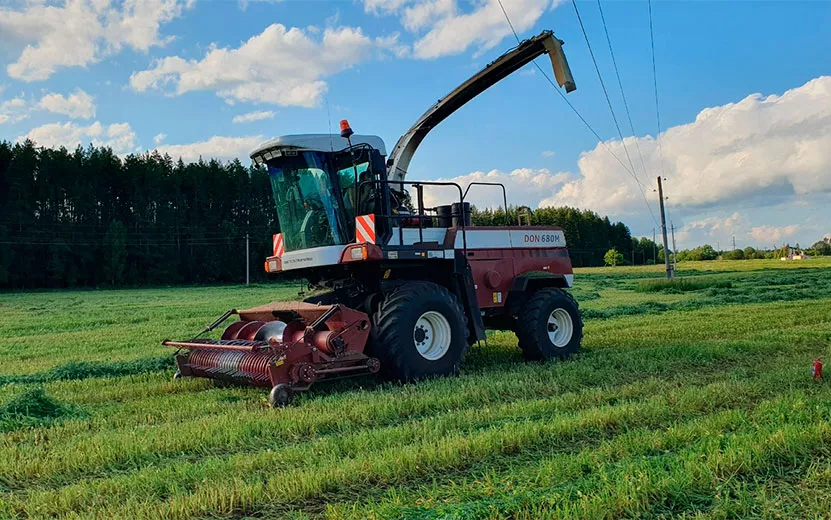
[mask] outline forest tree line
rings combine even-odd
[[[245,282],[245,234],[250,232],[251,280],[266,279],[261,263],[271,250],[271,237],[277,221],[268,176],[263,169],[247,168],[238,161],[224,163],[214,160],[185,163],[157,153],[119,157],[108,148],[88,147],[74,150],[39,148],[29,141],[21,144],[0,143],[0,288],[25,288],[124,285],[161,285]]]
[[[188,163],[155,153],[119,157],[108,148],[90,146],[73,150],[41,148],[29,141],[22,143],[0,142],[0,289],[236,283],[245,282],[245,235],[250,236],[250,280],[264,282],[263,259],[271,253],[271,236],[280,230],[266,170],[244,165],[239,161],[223,162],[211,159]],[[562,225],[575,266],[603,265],[603,254],[612,247],[630,256],[634,242],[626,225],[613,222],[592,212],[570,208],[540,208],[530,214],[533,225]],[[480,225],[504,225],[505,216],[503,211],[476,210],[473,221]]]

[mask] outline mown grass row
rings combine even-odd
[[[606,289],[610,276],[592,277],[583,283],[584,291],[589,287],[604,292],[604,298],[597,300],[589,300],[581,307],[584,319],[595,320],[641,314],[664,313],[670,311],[686,311],[730,305],[743,305],[768,302],[795,302],[831,292],[831,278],[824,269],[801,269],[797,273],[785,271],[771,272],[725,273],[703,276],[699,275],[678,277],[674,281],[660,278],[638,279],[613,279],[612,290]]]
[[[721,280],[708,277],[697,276],[695,277],[679,277],[672,279],[653,279],[643,280],[639,282],[636,288],[637,292],[670,292],[672,291],[683,292],[700,290],[709,288],[724,289],[729,289],[733,287],[733,282],[729,280]]]
[[[70,416],[76,416],[83,415],[74,408],[60,403],[44,394],[42,388],[30,388],[20,393],[0,407],[0,433],[28,428],[39,427],[51,424],[60,419]]]
[[[92,378],[111,378],[144,373],[175,370],[175,363],[171,354],[125,361],[107,362],[74,361],[59,365],[43,372],[30,374],[6,376],[0,375],[0,386],[13,383],[24,384],[42,383],[67,380],[80,380]]]
[[[93,510],[102,517],[165,518],[187,518],[203,514],[229,514],[256,509],[270,503],[296,504],[347,488],[356,493],[367,481],[379,487],[437,475],[489,459],[533,450],[550,449],[573,452],[575,447],[594,444],[619,432],[641,427],[662,428],[667,424],[728,409],[750,409],[795,376],[792,368],[775,370],[751,380],[709,384],[705,387],[681,389],[668,395],[657,395],[563,413],[549,400],[512,404],[492,410],[474,410],[441,420],[430,419],[390,428],[369,429],[358,435],[346,435],[336,441],[321,438],[301,445],[218,458],[207,458],[158,469],[142,470],[129,475],[80,482],[57,489],[9,495],[10,512],[50,516]],[[812,419],[828,420],[828,408],[823,408]]]
[[[651,517],[717,509],[732,499],[731,492],[746,482],[768,481],[796,470],[803,474],[819,453],[827,458],[831,453],[825,444],[831,439],[827,392],[807,399],[796,392],[761,402],[755,409],[729,409],[677,424],[665,429],[636,428],[576,453],[552,453],[535,464],[524,464],[502,470],[486,470],[451,483],[424,485],[403,491],[387,492],[380,498],[358,506],[353,500],[329,505],[326,510],[328,518],[403,518],[592,518]],[[753,508],[752,499],[745,497],[743,503],[732,505],[749,513]]]
[[[297,298],[297,286],[279,285],[247,287],[204,287],[103,291],[52,291],[0,294],[0,323],[4,332],[0,339],[0,361],[3,367],[1,374],[7,377],[44,372],[66,363],[82,361],[106,362],[125,361],[168,354],[171,350],[159,344],[166,337],[190,337],[231,307],[244,308],[275,300]]]
[[[674,379],[673,372],[690,366],[688,358],[680,358],[655,375],[670,378],[664,381],[652,379],[627,385],[622,382],[632,372],[607,370],[594,375],[610,377],[581,385],[573,375],[564,385],[540,371],[537,378],[526,377],[484,391],[479,390],[480,381],[468,381],[464,391],[448,396],[444,385],[401,399],[385,400],[383,391],[358,393],[327,403],[309,402],[307,407],[264,414],[261,406],[251,406],[246,403],[205,408],[191,395],[183,394],[174,400],[143,400],[113,413],[130,415],[137,420],[110,429],[88,421],[76,421],[42,432],[13,436],[13,442],[0,447],[0,455],[6,462],[0,472],[0,482],[9,487],[31,487],[47,476],[49,482],[69,482],[79,477],[192,458],[280,448],[304,442],[311,438],[340,439],[347,435],[363,435],[368,429],[391,428],[421,420],[426,424],[444,425],[445,429],[482,427],[505,418],[527,417],[534,404],[544,403],[546,413],[556,413],[669,391],[683,384],[702,384],[714,377],[705,373]],[[157,408],[162,402],[169,406],[166,419],[146,420],[140,410]],[[774,356],[758,366],[767,367],[781,361],[783,356]],[[727,376],[735,364],[728,363],[718,368],[718,373]],[[183,417],[177,406],[195,411],[191,418]],[[119,420],[106,413],[106,421]],[[483,406],[491,415],[481,416]],[[210,422],[205,421],[205,413],[210,413]]]
[[[126,326],[111,321],[129,308],[129,299],[98,292],[90,303],[69,293],[77,302],[59,315],[55,334],[65,340],[57,356],[48,357],[50,349],[16,350],[22,337],[26,345],[37,343],[36,315],[21,316],[28,304],[34,313],[46,312],[45,294],[0,296],[0,324],[15,320],[17,339],[0,343],[0,363],[19,359],[21,366],[0,369],[0,377],[28,377],[0,387],[0,407],[42,387],[50,402],[73,412],[64,416],[14,424],[0,439],[0,517],[126,518],[263,517],[292,518],[571,518],[772,516],[778,500],[792,518],[816,516],[831,481],[828,459],[829,390],[808,378],[810,359],[827,353],[831,339],[831,303],[815,270],[743,273],[731,289],[698,289],[677,294],[635,292],[637,277],[623,277],[606,289],[600,274],[580,287],[590,296],[583,308],[615,312],[604,320],[587,319],[584,353],[569,363],[523,364],[512,334],[493,334],[486,349],[472,351],[461,377],[395,386],[364,379],[318,386],[287,410],[267,410],[263,390],[242,388],[215,389],[206,380],[171,381],[165,367],[146,367],[122,373],[108,369],[156,354],[155,346],[140,351],[134,346],[169,325],[191,330],[207,323],[241,288],[183,289],[178,297],[161,291],[126,291],[145,308]],[[103,319],[95,345],[65,343],[74,334],[90,337],[89,323]],[[74,355],[92,363],[68,372],[82,377],[55,377]],[[640,315],[625,307],[652,301],[669,306]],[[760,303],[783,289],[800,303]],[[191,306],[183,323],[173,324],[170,306]],[[250,304],[272,300],[260,287],[230,303],[256,297]],[[72,330],[70,311],[83,313],[79,331]],[[142,320],[155,313],[163,317],[162,324]],[[752,277],[772,282],[754,289]],[[811,500],[794,498],[804,487]],[[110,350],[114,360],[99,357]]]
[[[736,368],[741,377],[750,366],[761,369],[775,365],[802,351],[806,360],[811,358],[811,341],[801,342],[789,337],[789,342],[758,346],[754,343],[724,342],[714,333],[712,341],[675,346],[607,349],[588,352],[577,362],[548,365],[517,364],[495,373],[482,369],[460,379],[446,379],[405,386],[380,385],[373,389],[343,391],[320,397],[314,395],[297,407],[263,414],[263,391],[254,389],[232,389],[193,393],[210,387],[203,381],[188,381],[183,385],[164,380],[162,376],[115,384],[94,380],[52,384],[53,394],[75,403],[87,401],[107,402],[91,420],[73,421],[42,431],[23,432],[6,438],[0,448],[0,457],[7,461],[0,470],[0,482],[20,488],[43,480],[60,482],[82,476],[164,462],[171,457],[183,458],[262,449],[321,435],[342,435],[440,414],[450,414],[502,402],[541,399],[589,399],[577,402],[576,406],[607,398],[618,399],[623,386],[648,375],[667,379],[669,385],[702,384],[715,378],[726,377]],[[810,330],[818,325],[803,314]],[[755,334],[764,334],[765,326]]]

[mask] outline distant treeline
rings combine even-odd
[[[22,144],[0,143],[0,288],[30,288],[79,286],[189,284],[245,281],[245,232],[250,232],[252,280],[265,279],[261,263],[271,250],[271,236],[276,226],[276,216],[268,176],[263,170],[245,167],[238,161],[223,164],[214,160],[186,164],[158,154],[131,155],[122,160],[108,148],[42,149],[29,142]]]
[[[252,282],[267,279],[261,264],[271,251],[271,236],[279,229],[268,177],[264,169],[244,166],[238,161],[203,160],[187,164],[156,153],[119,157],[107,148],[47,149],[28,143],[0,142],[0,288],[53,288],[83,286],[130,286],[217,283],[240,283],[245,281],[245,234],[250,234],[250,269]],[[634,247],[640,246],[623,223],[615,223],[594,213],[570,208],[542,208],[532,212],[531,220],[534,225],[562,225],[575,266],[603,265],[604,252],[613,247],[629,258]],[[505,212],[485,210],[474,212],[474,222],[480,225],[505,225]],[[636,251],[636,264],[647,260]],[[516,223],[515,209],[510,209],[510,221]]]

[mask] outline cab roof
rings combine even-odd
[[[317,151],[326,152],[343,150],[349,146],[348,140],[337,134],[299,134],[282,136],[267,141],[259,145],[249,156],[253,159],[267,151],[287,149],[299,149],[307,151]],[[353,134],[351,138],[352,145],[366,144],[379,151],[381,155],[386,156],[386,150],[384,142],[379,136]]]

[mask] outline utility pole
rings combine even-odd
[[[672,242],[673,248],[673,272],[677,272],[677,250],[674,231],[674,225],[671,221]]]
[[[669,279],[673,278],[673,269],[670,263],[668,244],[667,230],[662,185],[662,179],[660,175],[657,178],[661,221],[663,245],[665,254],[665,262],[667,277]]]
[[[249,238],[249,233],[248,226],[250,225],[250,221],[251,220],[247,219],[247,226],[245,239],[246,241],[246,286],[250,286],[250,259]]]
[[[735,235],[733,235],[732,238],[732,242],[733,250],[736,250],[736,244]]]

